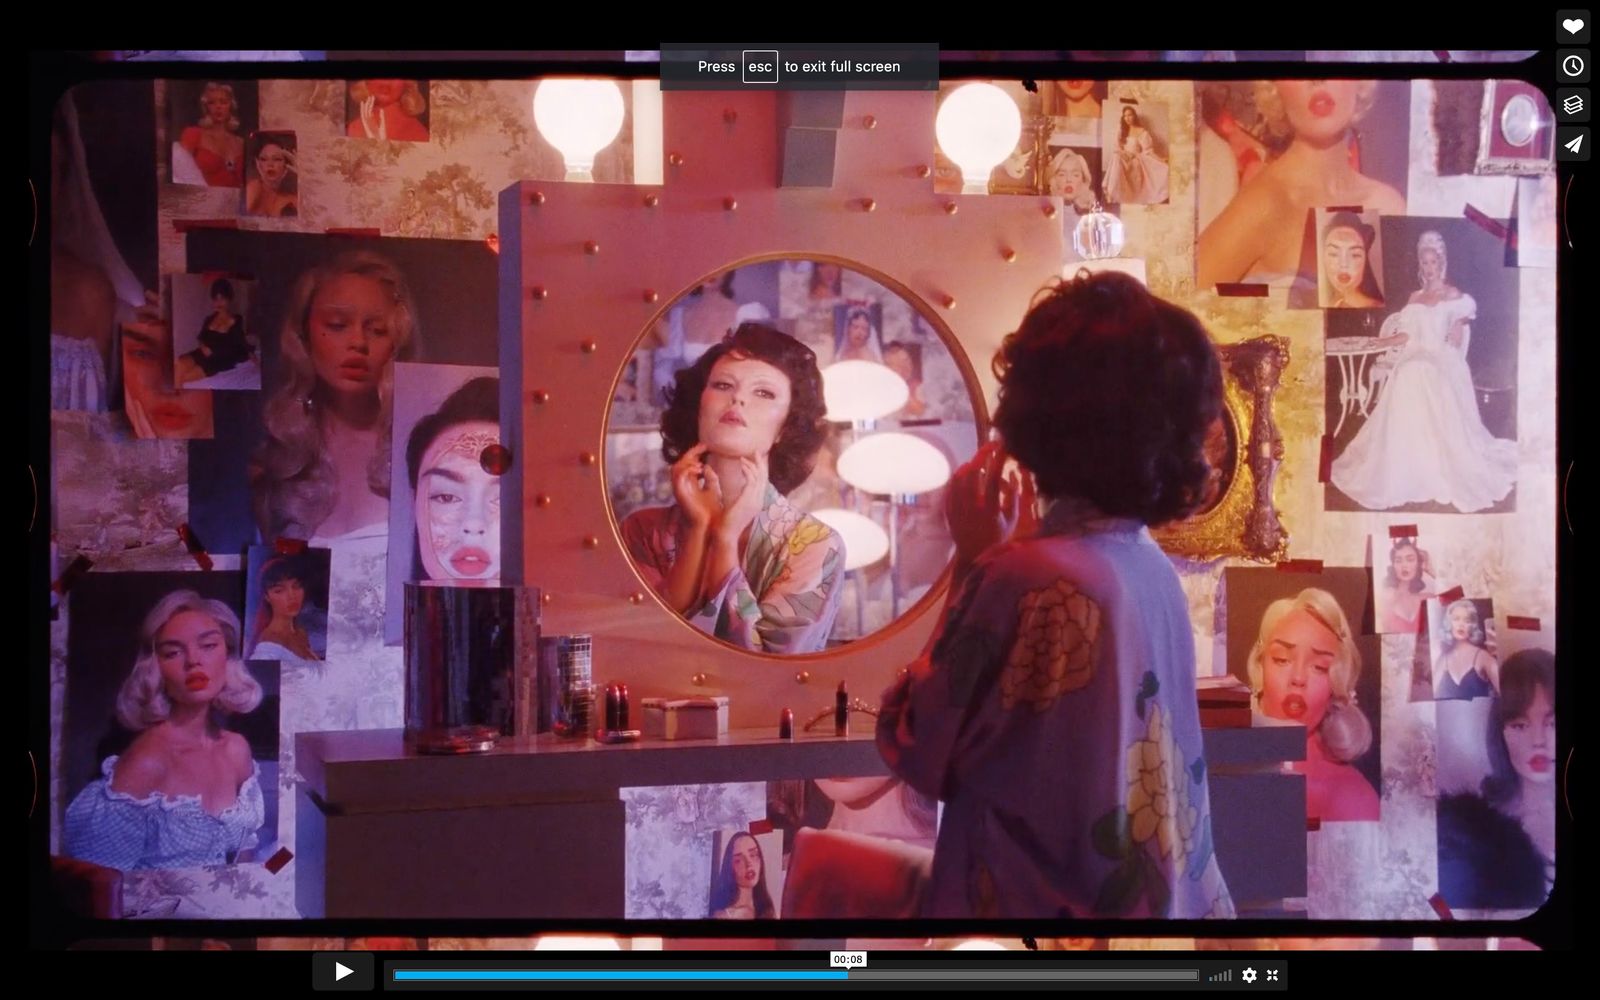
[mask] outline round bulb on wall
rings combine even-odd
[[[566,181],[593,182],[593,166],[598,152],[615,140],[623,123],[625,108],[621,88],[612,80],[558,78],[542,80],[536,89],[533,100],[533,115],[540,134],[561,152],[566,166]]]
[[[848,484],[867,493],[890,496],[915,495],[936,489],[948,482],[951,472],[948,460],[939,449],[921,437],[899,432],[886,432],[868,436],[849,446],[840,456],[837,463],[838,474]]]
[[[616,938],[607,936],[557,935],[545,935],[538,939],[533,950],[570,951],[594,950],[621,951],[621,946]]]
[[[846,555],[845,571],[850,571],[873,564],[886,556],[889,548],[889,539],[884,529],[871,519],[856,512],[838,508],[825,508],[811,511],[811,515],[839,533],[844,542]]]
[[[909,387],[901,376],[881,363],[862,360],[847,360],[830,365],[822,371],[826,419],[835,422],[850,422],[874,420],[896,412],[905,406],[909,398]]]
[[[953,90],[939,106],[936,118],[936,140],[943,153],[960,167],[963,178],[963,194],[987,194],[990,173],[1015,150],[1022,131],[1021,114],[1016,104],[1005,91],[991,83],[970,83]]]

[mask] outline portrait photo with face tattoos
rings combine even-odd
[[[1352,207],[1365,214],[1404,215],[1408,182],[1410,85],[1403,81],[1210,81],[1199,85],[1198,188],[1198,238],[1196,250],[1196,288],[1209,289],[1219,283],[1248,282],[1288,289],[1304,283],[1298,276],[1316,239],[1306,221],[1310,209]]]
[[[332,551],[310,548],[295,552],[281,552],[269,546],[252,546],[247,553],[246,593],[243,619],[245,657],[249,660],[294,663],[315,663],[326,659],[327,616]]]
[[[754,834],[746,830],[718,830],[712,836],[711,885],[706,916],[712,919],[727,920],[775,919],[779,917],[785,876],[782,864],[783,834],[775,830]]]
[[[1382,244],[1380,239],[1379,218],[1375,212],[1359,213],[1342,210],[1316,209],[1312,216],[1316,237],[1317,306],[1326,309],[1378,309],[1384,305]]]
[[[393,645],[403,640],[403,584],[415,581],[443,581],[462,586],[497,583],[500,573],[500,477],[484,453],[500,443],[499,384],[495,368],[400,363],[395,369],[395,422],[392,448],[385,641]]]
[[[212,391],[202,389],[178,388],[174,361],[171,313],[171,280],[163,280],[165,301],[153,310],[121,324],[117,332],[117,348],[120,352],[124,410],[135,435],[142,439],[210,439],[215,431]]]
[[[258,126],[258,82],[251,80],[192,80],[166,80],[168,135],[170,139],[170,181],[175,184],[242,189],[245,176],[245,137],[255,132]]]
[[[350,81],[347,88],[345,133],[347,137],[413,142],[428,142],[430,137],[429,80],[368,79]]]
[[[245,321],[255,289],[254,282],[234,274],[174,274],[171,279],[175,379],[182,389],[259,390],[261,383],[259,339]]]
[[[276,851],[279,771],[279,677],[277,664],[247,663],[241,654],[244,630],[238,610],[245,589],[239,572],[88,573],[68,595],[67,687],[57,769],[61,854],[122,870],[190,868],[263,861]]]
[[[1286,572],[1271,568],[1227,568],[1224,573],[1227,601],[1227,660],[1230,673],[1251,687],[1255,710],[1267,718],[1299,723],[1307,728],[1306,759],[1294,768],[1307,777],[1307,818],[1325,821],[1378,821],[1381,791],[1380,732],[1381,665],[1379,641],[1374,633],[1369,569],[1328,567],[1317,573]]]
[[[245,215],[273,218],[291,218],[299,216],[299,175],[296,164],[297,142],[296,133],[288,131],[262,131],[251,134],[247,146],[246,177],[243,194],[242,210]]]
[[[1383,255],[1383,306],[1373,309],[1329,309],[1325,412],[1334,456],[1324,489],[1325,510],[1335,511],[1386,510],[1425,513],[1503,512],[1514,509],[1519,459],[1516,416],[1520,269],[1506,265],[1504,240],[1463,218],[1383,217],[1380,226]]]

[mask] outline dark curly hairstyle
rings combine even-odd
[[[1524,715],[1531,706],[1536,692],[1542,688],[1553,705],[1555,684],[1555,658],[1552,652],[1541,649],[1526,649],[1510,655],[1500,667],[1500,695],[1491,702],[1485,734],[1491,773],[1482,780],[1482,797],[1493,806],[1502,807],[1514,802],[1522,790],[1521,779],[1514,768],[1505,742],[1504,729],[1511,722]]]
[[[423,454],[445,430],[453,426],[469,422],[499,423],[499,382],[496,376],[480,376],[465,383],[453,392],[435,412],[420,419],[413,428],[408,438],[406,450],[406,459],[409,482],[412,488],[416,488]]]
[[[1099,273],[1056,283],[1038,296],[1017,331],[1006,337],[992,365],[1001,387],[994,422],[1011,454],[1034,474],[1043,495],[1086,498],[1107,516],[1133,517],[1153,526],[1182,518],[1202,504],[1211,470],[1203,452],[1207,433],[1222,411],[1222,374],[1217,352],[1206,330],[1193,315],[1150,294],[1137,280],[1118,273]]]
[[[693,365],[678,372],[673,387],[667,392],[668,404],[661,417],[662,455],[670,465],[698,443],[700,401],[714,364],[723,357],[759,360],[775,366],[789,378],[791,393],[790,410],[769,457],[769,479],[780,493],[787,494],[805,481],[826,438],[825,405],[821,377],[814,352],[793,337],[765,325],[746,322],[708,351]]]

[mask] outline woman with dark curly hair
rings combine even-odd
[[[1533,649],[1512,654],[1502,668],[1501,691],[1489,710],[1485,733],[1491,773],[1482,780],[1481,793],[1442,795],[1437,809],[1440,894],[1454,907],[1472,909],[1533,909],[1543,904],[1552,886],[1555,866],[1556,748],[1554,703],[1555,659],[1550,651]]]
[[[822,384],[814,353],[794,338],[758,323],[746,323],[678,374],[661,421],[664,459],[670,464],[676,504],[635,511],[622,522],[623,543],[650,584],[673,609],[704,631],[744,649],[770,653],[806,653],[824,649],[838,608],[846,555],[841,535],[787,501],[786,495],[805,481],[826,436]]]
[[[946,509],[957,548],[949,604],[927,650],[884,695],[876,737],[885,761],[909,785],[944,802],[924,917],[1232,917],[1234,907],[1214,855],[1187,602],[1171,563],[1146,528],[1185,517],[1203,502],[1211,473],[1204,452],[1208,431],[1221,413],[1222,373],[1213,343],[1194,315],[1154,297],[1132,277],[1105,272],[1058,284],[1041,295],[994,360],[1000,387],[995,423],[1004,443],[989,443],[951,481]],[[1035,482],[1049,505],[1041,524],[1032,524]]]

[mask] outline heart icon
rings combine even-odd
[[[1578,33],[1584,28],[1585,24],[1584,20],[1570,18],[1563,21],[1563,27],[1570,33],[1574,35]]]

